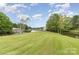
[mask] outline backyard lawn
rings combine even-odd
[[[79,39],[77,39],[70,37],[62,35],[56,33],[48,32],[30,32],[32,33],[28,33],[18,34],[20,35],[17,34],[5,36],[0,36],[0,54],[5,54],[6,55],[10,54],[11,55],[12,54],[13,55],[17,54],[16,55],[20,54],[18,55],[38,55],[36,54],[40,55],[42,54],[45,55],[49,55],[47,54],[52,55],[59,55],[63,54],[61,55],[72,54],[79,54]]]

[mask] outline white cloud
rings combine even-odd
[[[70,11],[69,10],[67,16],[68,16],[72,17],[74,14],[74,12]]]
[[[0,4],[0,11],[7,13],[13,13],[17,14],[22,12],[18,9],[18,7],[27,8],[27,6],[23,4],[15,4],[11,5],[7,4]]]
[[[47,5],[52,6],[56,4],[57,3],[50,3]]]
[[[62,4],[57,4],[56,3],[55,8],[53,13],[59,13],[63,15],[65,14],[68,15],[66,14],[71,13],[70,8],[71,7],[69,3],[66,3]]]
[[[20,19],[26,20],[29,16],[24,14],[19,14],[17,17]]]
[[[9,12],[16,13],[17,11],[17,7],[13,6],[5,6],[4,11],[8,13]]]
[[[52,13],[49,13],[47,18],[49,18],[50,17]]]
[[[74,13],[74,12],[70,10],[70,6],[71,7],[69,3],[65,3],[63,4],[56,4],[55,7],[54,11],[50,13],[49,13],[48,17],[52,14],[56,13],[69,16],[71,17],[76,14],[78,13]],[[49,11],[51,11],[50,9]]]
[[[18,14],[17,17],[21,22],[26,23],[29,18],[29,16],[24,14]]]
[[[23,4],[12,4],[14,5],[9,6],[11,5],[6,6],[5,10],[7,7],[7,11],[8,9],[11,13],[11,11],[17,13],[18,13],[18,7],[27,8],[27,6]],[[20,13],[20,10],[19,11]]]
[[[38,3],[31,3],[30,6],[34,6],[38,5]]]
[[[75,15],[79,15],[79,13],[74,12],[70,11],[69,10],[67,16],[70,16],[71,17]]]
[[[56,13],[69,16],[70,17],[75,16],[73,15],[77,15],[79,14],[75,12],[70,9],[70,7],[71,7],[69,3],[65,3],[67,4],[56,4],[55,7],[54,11],[50,13],[49,13],[48,17],[49,16],[52,14]]]
[[[11,5],[7,4],[0,4],[0,11],[6,13],[12,13],[16,14],[17,18],[21,21],[24,21],[28,19],[29,17],[29,16],[22,13],[20,9],[18,9],[18,7],[27,8],[27,6],[23,4],[15,4]]]
[[[66,4],[58,4],[57,3],[56,8],[69,8],[70,6],[70,4],[68,3],[64,3]]]
[[[0,3],[0,7],[4,7],[6,4],[4,3]]]
[[[32,9],[30,8],[38,5],[38,3],[37,3],[30,3],[29,7],[27,8],[30,10]]]
[[[70,4],[68,3],[64,3],[66,4],[58,4],[55,6],[56,10],[59,9],[64,10],[68,10],[70,8]]]
[[[48,13],[52,12],[51,8],[50,10],[49,8]]]
[[[40,20],[42,18],[42,14],[36,14],[31,17],[36,20]]]
[[[15,4],[12,6],[16,7],[20,7],[27,8],[27,6],[23,4]]]
[[[48,5],[51,9],[52,8],[57,4],[55,3],[48,3]]]
[[[4,9],[6,5],[5,3],[0,3],[0,12],[4,12]]]

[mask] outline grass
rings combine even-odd
[[[64,55],[75,54],[79,54],[79,39],[77,39],[70,37],[62,35],[56,33],[46,32],[31,32],[33,33],[29,33],[19,34],[18,36],[18,34],[6,36],[0,36],[0,54],[3,55],[1,54],[6,55],[19,55],[17,54],[22,55],[27,55],[25,54],[30,55],[38,55],[36,54],[41,55]]]

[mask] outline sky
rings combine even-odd
[[[2,12],[6,14],[10,19],[13,23],[20,23],[20,21],[21,19],[26,20],[28,18],[30,19],[25,22],[28,26],[33,27],[40,27],[45,26],[49,16],[54,13],[66,14],[68,16],[72,17],[74,15],[78,15],[79,13],[79,4],[77,3],[70,3],[72,4],[68,3],[10,3],[2,4],[4,3],[1,4],[0,2],[0,12]]]

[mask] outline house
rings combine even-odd
[[[13,28],[12,31],[14,33],[22,33],[23,31],[19,28]]]

